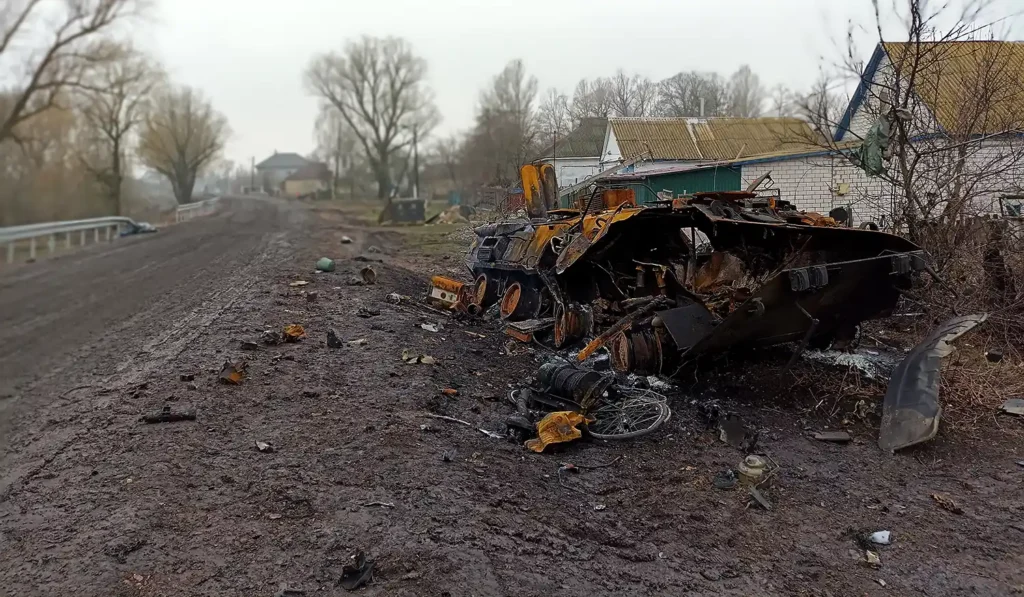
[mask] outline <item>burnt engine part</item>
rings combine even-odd
[[[570,364],[546,363],[540,367],[537,376],[538,382],[546,392],[572,400],[577,403],[585,410],[597,402],[609,389],[615,381],[614,376],[593,371],[579,369]]]

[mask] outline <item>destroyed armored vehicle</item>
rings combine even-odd
[[[761,197],[755,191],[698,193],[640,206],[633,190],[599,181],[578,198],[573,209],[557,208],[557,187],[551,167],[526,165],[522,171],[527,217],[479,226],[467,263],[475,282],[468,292],[476,310],[497,304],[509,334],[525,341],[547,339],[548,331],[556,348],[593,336],[579,354],[580,361],[607,344],[615,371],[643,374],[671,374],[698,357],[742,346],[763,346],[797,341],[797,354],[808,346],[824,346],[851,342],[861,321],[888,315],[919,272],[930,271],[924,252],[908,240],[882,232],[840,226],[831,218],[799,210],[775,196]]]

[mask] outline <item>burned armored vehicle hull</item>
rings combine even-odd
[[[475,278],[473,298],[484,309],[496,303],[510,330],[538,332],[550,327],[556,347],[593,337],[578,355],[581,361],[602,345],[609,348],[614,369],[644,374],[670,374],[697,357],[743,346],[763,346],[797,341],[801,347],[847,342],[854,338],[859,322],[891,313],[902,291],[910,288],[917,273],[928,268],[925,254],[913,243],[888,233],[839,227],[829,218],[797,211],[786,203],[748,193],[705,193],[641,207],[634,204],[629,189],[598,188],[574,210],[551,210],[540,217],[480,226],[467,264]]]

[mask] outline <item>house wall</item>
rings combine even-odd
[[[570,186],[600,171],[599,157],[593,157],[569,158],[554,158],[553,165],[555,169],[557,182],[560,187]]]
[[[258,178],[262,183],[266,192],[272,192],[281,189],[282,184],[288,176],[297,172],[300,168],[290,168],[286,169],[272,168],[270,169],[257,169]]]
[[[284,181],[283,191],[286,196],[296,197],[328,189],[327,181],[317,180],[290,180]]]

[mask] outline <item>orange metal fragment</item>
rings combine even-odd
[[[546,447],[551,444],[568,442],[582,437],[582,433],[576,426],[587,421],[581,413],[569,411],[558,411],[549,413],[537,423],[538,437],[526,441],[524,446],[537,453],[543,452]]]
[[[296,342],[301,339],[307,337],[303,326],[296,324],[291,324],[284,327],[283,333],[286,341],[291,342]]]

